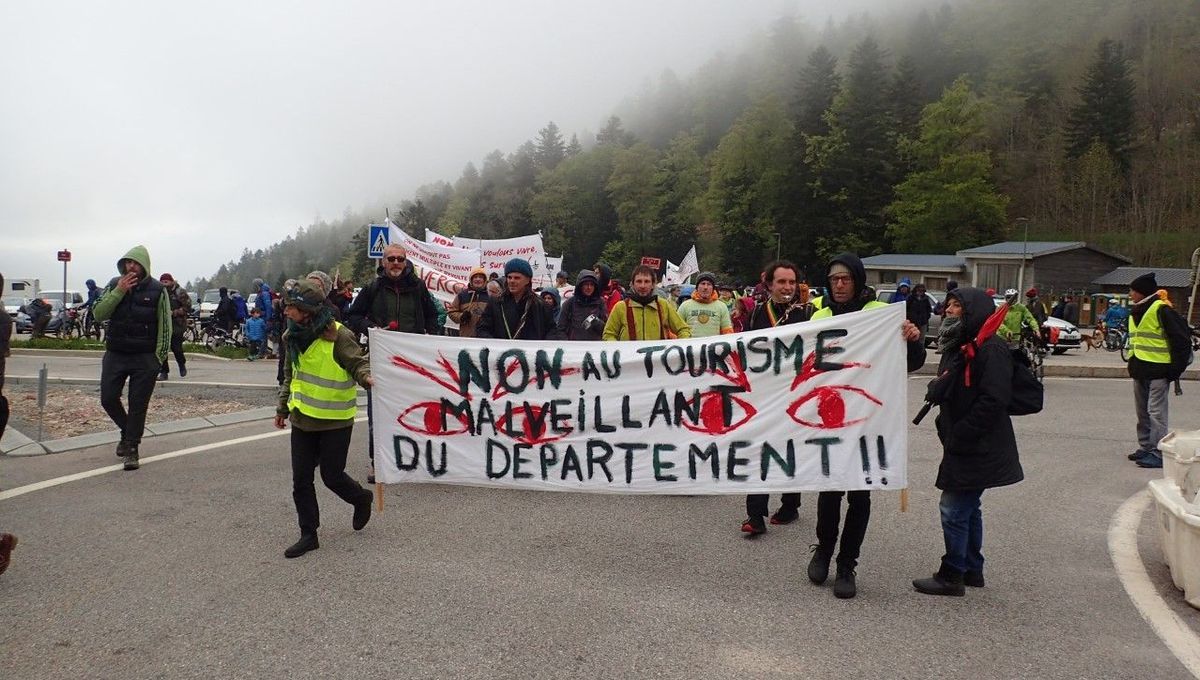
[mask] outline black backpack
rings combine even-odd
[[[1039,413],[1043,409],[1044,399],[1044,387],[1034,373],[1028,357],[1020,348],[1012,348],[1010,352],[1013,368],[1010,400],[1007,412],[1009,416],[1021,416]],[[957,381],[964,381],[965,361],[960,354],[956,356],[947,369],[928,383],[924,405],[912,422],[918,426],[932,406],[944,404],[950,395],[952,385]]]

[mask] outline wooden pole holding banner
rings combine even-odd
[[[384,497],[383,493],[384,487],[382,483],[377,481],[375,485],[376,507],[376,512],[382,512],[384,507]]]
[[[908,487],[900,490],[900,512],[908,512],[909,492]]]

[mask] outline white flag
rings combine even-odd
[[[695,245],[693,245],[679,265],[678,271],[677,275],[680,281],[685,281],[692,275],[699,272],[699,268],[697,255]]]

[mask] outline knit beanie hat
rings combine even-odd
[[[316,279],[318,280],[326,296],[332,291],[333,285],[332,278],[324,272],[319,270],[314,270],[305,277],[307,279]]]
[[[505,264],[504,271],[505,276],[511,273],[517,273],[525,275],[527,277],[532,278],[533,274],[531,266],[527,260],[520,258],[512,258]]]
[[[1159,287],[1156,280],[1156,276],[1154,272],[1150,272],[1137,277],[1130,283],[1130,289],[1139,293],[1145,296],[1150,296],[1155,294]]]
[[[296,286],[287,292],[286,305],[293,306],[307,313],[314,313],[322,307],[325,297],[319,285],[306,279],[297,282]]]
[[[698,275],[697,284],[707,280],[715,288],[717,283],[715,275],[711,272],[704,272]]]

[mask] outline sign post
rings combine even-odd
[[[71,254],[69,250],[64,249],[57,252],[57,260],[63,263],[63,298],[64,308],[66,308],[68,303],[67,280],[67,265],[71,259]]]
[[[390,243],[390,211],[385,209],[386,223],[382,225],[369,224],[368,257],[374,261],[377,270],[384,256],[384,251]],[[368,449],[370,457],[374,449],[374,424],[372,418],[372,403],[371,390],[367,390],[368,426]],[[375,495],[378,512],[383,510],[383,484],[377,482],[375,486]],[[374,466],[372,457],[372,475],[374,475]]]

